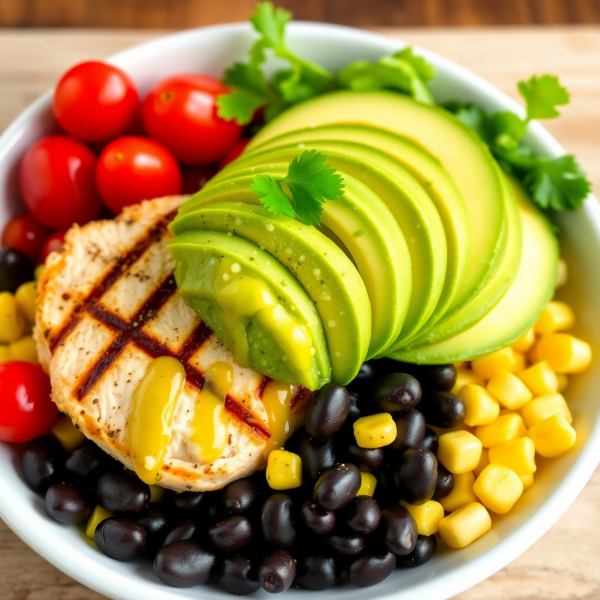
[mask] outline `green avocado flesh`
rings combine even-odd
[[[371,308],[366,288],[356,268],[342,250],[315,228],[289,217],[275,216],[262,207],[251,204],[250,196],[256,197],[247,187],[237,193],[233,183],[231,198],[237,198],[238,202],[222,202],[205,206],[178,216],[169,227],[176,236],[176,241],[183,232],[196,230],[215,231],[233,234],[259,245],[260,249],[279,260],[297,279],[313,302],[323,324],[331,367],[331,381],[345,385],[355,377],[368,352],[371,333]]]
[[[275,380],[286,383],[298,383],[313,391],[331,380],[331,367],[324,333],[320,318],[313,303],[300,284],[282,264],[255,244],[237,236],[230,236],[223,232],[195,230],[183,232],[167,245],[176,260],[175,280],[182,297],[200,316],[232,353],[238,365],[245,367],[253,367]]]
[[[383,354],[391,343],[395,347],[422,327],[439,305],[440,301],[446,308],[450,299],[447,293],[443,298],[447,258],[447,244],[443,225],[434,203],[411,173],[388,155],[368,146],[352,142],[339,141],[307,141],[306,143],[281,146],[242,157],[229,169],[218,175],[198,196],[199,199],[205,190],[209,195],[213,185],[242,173],[257,174],[261,167],[267,169],[277,160],[287,163],[307,149],[315,149],[326,155],[328,164],[334,168],[349,182],[355,177],[376,194],[375,201],[364,192],[356,197],[356,206],[363,205],[370,214],[376,213],[378,205],[389,208],[387,219],[394,218],[407,243],[410,256],[409,263],[412,267],[412,296],[402,331],[379,351],[373,343],[369,355]],[[373,339],[380,328],[389,332],[391,324],[386,315],[393,303],[394,297],[389,297],[382,302],[372,303],[374,319],[373,328]],[[324,223],[348,245],[345,240],[327,221],[328,213],[339,210],[339,201],[324,203]],[[390,243],[388,228],[373,231],[374,235],[382,238],[381,243]],[[371,270],[379,270],[377,255],[373,254],[368,258]],[[364,231],[360,224],[354,231]],[[363,270],[357,262],[361,275]],[[383,321],[379,328],[377,320]]]
[[[559,248],[557,240],[546,218],[532,203],[521,188],[514,182],[510,182],[517,200],[522,229],[522,247],[521,260],[516,277],[503,297],[477,324],[453,337],[438,343],[392,353],[390,357],[401,361],[422,364],[444,364],[483,355],[513,343],[533,325],[546,304],[550,301],[553,295],[558,271]]]

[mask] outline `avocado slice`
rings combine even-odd
[[[277,147],[242,157],[226,172],[217,175],[205,189],[198,194],[198,198],[211,193],[212,186],[236,175],[256,173],[259,165],[269,166],[278,161],[288,163],[305,149],[315,149],[327,155],[327,162],[348,180],[352,177],[358,179],[377,195],[378,204],[384,204],[391,212],[407,241],[412,267],[412,296],[403,329],[393,342],[394,348],[419,330],[436,309],[441,299],[444,311],[451,298],[441,294],[444,290],[447,258],[447,246],[443,225],[435,206],[421,186],[405,168],[386,154],[371,147],[356,143],[343,141],[308,141],[304,143]],[[388,332],[390,325],[387,318],[372,303],[374,318],[373,331],[377,330],[376,319],[382,319],[388,322],[381,325]],[[367,206],[369,214],[375,212],[374,204],[367,200],[368,196],[363,193],[357,200],[357,204]],[[335,211],[339,205],[337,201],[324,204],[324,217]],[[370,256],[370,270],[381,270],[377,255]],[[329,227],[346,243],[342,235],[324,219],[325,224]],[[372,346],[370,356],[381,354],[386,350],[376,351]],[[390,234],[384,229],[380,229],[380,236],[386,238]],[[359,226],[355,231],[365,229]]]
[[[313,391],[331,380],[331,367],[322,323],[313,303],[297,280],[282,264],[255,244],[237,236],[230,236],[223,232],[195,230],[183,232],[167,245],[176,262],[175,277],[179,292],[183,298],[200,316],[232,353],[237,364],[244,367],[252,367],[271,378],[284,383],[298,383]]]
[[[256,244],[287,267],[298,280],[315,305],[324,327],[331,365],[331,381],[345,385],[355,377],[367,355],[371,336],[371,308],[366,288],[356,268],[344,253],[330,240],[315,228],[286,216],[275,216],[262,207],[245,202],[223,202],[209,205],[176,217],[169,228],[177,236],[186,231],[197,230],[219,231],[237,235]],[[244,193],[237,194],[233,192],[232,197],[244,198]],[[247,195],[255,193],[248,190]]]
[[[259,131],[247,147],[248,152],[269,140],[288,132],[304,128],[336,124],[361,124],[385,130],[413,141],[436,158],[455,182],[466,204],[470,222],[471,250],[469,262],[460,286],[446,314],[451,315],[482,289],[497,270],[503,256],[507,241],[506,203],[513,200],[505,197],[497,165],[487,148],[473,131],[448,112],[440,108],[422,104],[407,96],[389,91],[368,91],[362,92],[345,90],[329,93],[299,104],[287,110]]]
[[[522,255],[517,275],[507,292],[485,317],[472,327],[453,337],[438,343],[392,353],[390,357],[401,361],[413,363],[442,364],[463,360],[469,360],[506,346],[514,342],[534,324],[543,309],[553,296],[558,272],[559,249],[557,240],[546,217],[534,206],[524,191],[515,181],[511,180],[511,186],[517,199],[522,228]]]

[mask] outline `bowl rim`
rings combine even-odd
[[[504,567],[536,542],[566,511],[587,483],[600,461],[600,420],[591,428],[589,438],[576,462],[563,480],[544,501],[538,510],[512,532],[480,555],[468,561],[469,576],[465,576],[463,567],[424,582],[419,591],[430,600],[444,600],[477,584]],[[11,495],[0,494],[0,516],[13,532],[45,559],[66,574],[84,585],[115,600],[129,600],[143,591],[149,600],[174,600],[182,597],[181,590],[165,587],[158,592],[144,580],[111,571],[108,564],[104,566],[84,558],[84,562],[94,563],[96,571],[84,569],[82,563],[68,560],[67,544],[64,539],[41,538],[16,501],[11,503]],[[451,74],[452,79],[458,77],[491,98],[501,107],[523,115],[523,107],[481,77],[445,57],[416,45],[412,45],[418,53]],[[138,44],[108,57],[107,62],[120,66],[131,56],[157,45],[179,41],[209,32],[225,35],[248,31],[251,26],[247,23],[234,23],[195,28],[177,32]],[[311,30],[322,29],[333,35],[352,36],[359,43],[375,43],[391,52],[407,45],[404,41],[381,34],[345,26],[311,22],[293,21],[288,26],[288,31],[310,34]],[[52,88],[38,98],[16,117],[0,137],[0,162],[4,159],[27,129],[33,118],[51,104]],[[528,129],[528,138],[538,145],[549,158],[566,154],[561,146],[539,122],[532,122]],[[600,241],[600,208],[594,196],[590,193],[582,209],[596,236]],[[372,596],[392,600],[397,591],[386,591]],[[65,552],[60,551],[60,546],[65,546]]]

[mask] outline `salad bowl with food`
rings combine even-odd
[[[595,364],[600,328],[594,308],[599,300],[600,219],[585,174],[536,121],[555,117],[570,98],[556,77],[544,74],[518,84],[523,108],[474,75],[437,55],[367,32],[319,24],[289,23],[290,13],[261,2],[250,23],[199,29],[164,37],[100,62],[78,64],[13,123],[0,139],[2,246],[0,257],[0,515],[20,537],[61,570],[107,597],[165,599],[275,593],[364,597],[364,586],[376,598],[449,598],[502,568],[540,537],[571,504],[599,462],[600,432]]]

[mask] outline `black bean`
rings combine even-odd
[[[296,576],[297,568],[296,561],[290,552],[284,549],[278,549],[263,557],[258,568],[258,580],[262,588],[269,593],[280,593],[286,591],[292,584]]]
[[[426,425],[424,416],[417,409],[409,409],[399,414],[395,419],[397,430],[397,434],[396,438],[388,448],[393,451],[398,453],[402,453],[408,449],[421,446],[425,435]]]
[[[264,538],[268,543],[281,548],[290,547],[294,542],[297,534],[294,511],[294,503],[291,495],[284,493],[275,493],[266,499],[262,507],[260,518],[262,531]]]
[[[260,587],[255,567],[251,559],[245,556],[237,555],[238,556],[228,557],[223,560],[219,568],[218,575],[219,582],[224,589],[231,594],[236,595],[248,595],[257,591]]]
[[[399,461],[397,474],[399,491],[401,498],[410,504],[420,505],[431,499],[434,493],[437,483],[438,469],[437,471],[438,464],[435,455],[428,450],[424,450],[420,448],[411,448],[402,454]]]
[[[322,442],[331,438],[334,434],[338,432],[343,425],[348,415],[350,408],[350,400],[348,392],[345,387],[334,383],[328,383],[317,391],[313,395],[308,405],[305,417],[305,427],[306,431],[311,438]]]
[[[341,453],[344,461],[350,462],[358,467],[362,472],[370,472],[378,468],[382,463],[384,459],[384,452],[382,448],[361,448],[355,443],[351,443],[345,446]]]
[[[395,504],[397,504],[400,499],[400,495],[396,479],[397,479],[395,471],[392,465],[384,463],[377,471],[375,474],[377,481],[377,483],[373,497],[381,507],[386,507]]]
[[[355,378],[347,385],[349,392],[355,392],[361,394],[366,392],[368,393],[373,385],[377,372],[374,362],[364,362],[361,366]]]
[[[196,512],[203,503],[205,495],[203,492],[192,492],[188,491],[174,494],[169,498],[169,503],[174,510],[178,512]]]
[[[363,536],[355,533],[345,534],[341,534],[334,534],[328,537],[327,540],[331,548],[338,553],[345,556],[353,556],[362,552],[365,546],[365,540]]]
[[[191,540],[181,540],[165,546],[158,551],[154,559],[153,568],[156,575],[167,585],[179,588],[187,588],[206,583],[209,579],[216,566],[216,556],[212,551]]]
[[[316,549],[314,554],[310,553],[297,558],[297,570],[296,583],[305,588],[313,590],[323,590],[331,588],[335,585],[342,573],[342,567],[341,562],[332,556],[320,554]]]
[[[40,493],[45,493],[51,485],[57,481],[60,474],[64,459],[64,452],[62,447],[56,439],[48,436],[39,437],[29,442],[23,451],[21,458],[22,469],[24,478],[29,487],[33,490]]]
[[[363,408],[363,403],[360,394],[356,391],[349,389],[350,408],[348,414],[348,420],[352,422],[365,415],[365,412]]]
[[[433,453],[437,455],[439,444],[439,436],[434,430],[430,428],[426,428],[424,438],[421,444],[421,448],[429,450]]]
[[[143,528],[146,533],[146,552],[152,554],[163,545],[167,533],[169,529],[169,524],[165,510],[158,503],[151,503],[146,511],[145,511],[134,521]]]
[[[101,450],[96,444],[90,441],[86,441],[68,454],[65,461],[65,474],[84,482],[91,482],[104,470],[106,453]]]
[[[421,367],[423,384],[429,389],[433,391],[451,391],[455,384],[457,377],[457,371],[453,364],[447,364],[445,365],[433,365]]]
[[[31,259],[24,253],[19,250],[11,248],[0,248],[0,292],[9,292],[14,293],[21,284],[34,279],[34,265]]]
[[[454,487],[454,475],[447,470],[444,466],[438,463],[438,473],[436,487],[432,499],[438,501],[448,496],[452,491]]]
[[[162,544],[164,545],[168,545],[176,541],[187,540],[193,539],[196,535],[198,530],[198,524],[195,518],[189,517],[185,517],[169,529]]]
[[[360,587],[366,587],[378,584],[386,579],[394,570],[396,566],[396,556],[390,551],[383,553],[367,553],[355,559],[347,569],[348,577],[352,583]]]
[[[357,496],[344,508],[344,516],[349,527],[358,533],[368,535],[374,532],[379,525],[381,517],[381,513],[378,502],[370,496]]]
[[[378,410],[391,413],[403,411],[412,408],[418,404],[421,398],[422,391],[418,380],[406,373],[391,373],[377,380],[373,390],[372,401],[373,406]]]
[[[82,523],[86,518],[90,511],[85,494],[78,488],[74,485],[66,483],[55,483],[47,491],[45,497],[45,505],[48,515],[55,520],[66,525],[76,525]]]
[[[302,504],[300,516],[303,524],[310,530],[319,535],[324,535],[332,531],[336,524],[336,513],[331,511],[326,511],[317,506],[313,501],[307,500]]]
[[[94,538],[97,546],[102,552],[111,558],[119,561],[126,562],[133,560],[142,554],[145,548],[146,534],[143,528],[139,525],[131,521],[122,518],[112,517],[101,522],[96,529]]]
[[[356,466],[348,463],[338,463],[324,472],[318,480],[315,486],[313,498],[318,505],[325,510],[334,511],[341,509],[355,497],[361,485],[361,477],[360,472]]]
[[[229,484],[225,489],[223,493],[223,505],[225,514],[236,515],[245,514],[256,508],[261,497],[261,490],[258,482],[252,479],[240,479]]]
[[[388,508],[381,511],[381,520],[379,528],[383,542],[388,549],[395,554],[403,556],[411,553],[417,542],[417,526],[415,520],[405,507],[396,505]]]
[[[222,551],[234,553],[246,548],[251,542],[253,532],[251,523],[247,517],[241,516],[232,516],[212,526],[208,530],[208,538],[213,546]]]
[[[441,428],[452,428],[461,424],[465,418],[466,410],[463,402],[456,396],[448,392],[437,391],[429,394],[419,406],[419,410],[423,413],[428,424]]]
[[[313,440],[306,434],[300,440],[297,452],[301,459],[303,469],[310,479],[315,480],[327,469],[333,466],[336,462],[336,457],[334,444],[332,440],[328,440],[324,442],[320,442]]]
[[[117,515],[133,516],[138,515],[148,508],[150,500],[150,490],[149,486],[138,479],[124,474],[110,473],[101,477],[97,482],[96,491],[100,504],[109,511]]]
[[[426,563],[433,557],[437,549],[437,540],[435,535],[427,536],[419,535],[415,547],[411,553],[405,556],[398,557],[397,562],[398,566],[406,568],[416,567]]]

